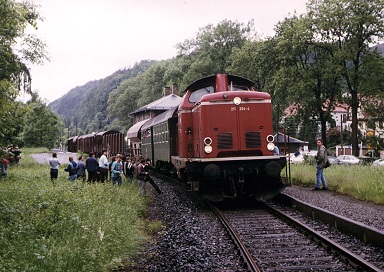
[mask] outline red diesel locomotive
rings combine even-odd
[[[209,199],[215,201],[220,201],[227,197],[233,197],[252,196],[258,200],[271,198],[280,192],[287,184],[287,178],[281,176],[282,170],[286,165],[286,156],[274,156],[274,140],[272,124],[272,115],[271,98],[269,94],[255,91],[252,86],[254,82],[241,77],[224,74],[217,75],[205,77],[194,82],[187,87],[181,103],[178,107],[172,109],[147,121],[141,128],[142,142],[142,155],[151,159],[157,169],[175,173],[182,180],[190,184],[193,190],[199,191]]]

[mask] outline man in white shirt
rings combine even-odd
[[[102,155],[99,160],[99,161],[100,179],[103,184],[108,177],[108,167],[109,163],[107,157],[106,158],[107,152],[107,150],[103,150],[102,153]]]

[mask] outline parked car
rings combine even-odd
[[[309,151],[302,153],[305,155],[310,157],[314,157],[317,156],[317,150],[311,150],[313,151]]]
[[[336,158],[339,160],[339,164],[344,165],[357,165],[362,163],[362,160],[353,155],[341,155]]]
[[[364,156],[373,158],[377,157],[378,159],[380,156],[381,155],[373,150],[371,150],[367,152]]]
[[[303,163],[304,161],[304,156],[301,154],[297,155],[293,154],[290,154],[290,162],[293,163]]]
[[[384,166],[384,158],[380,158],[380,159],[373,161],[372,166]]]
[[[333,164],[339,164],[339,160],[335,157],[331,156],[329,156],[327,157],[330,163]]]

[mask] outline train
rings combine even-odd
[[[124,133],[113,130],[108,131],[104,131],[96,133],[92,133],[85,135],[70,137],[67,142],[67,150],[70,152],[78,152],[80,151],[88,154],[92,153],[97,155],[98,154],[102,154],[102,150],[108,150],[108,154],[124,154],[128,153],[128,148],[125,139]]]
[[[288,184],[287,162],[285,155],[274,155],[275,144],[272,121],[272,104],[271,97],[268,93],[257,91],[253,88],[254,84],[251,80],[238,76],[221,73],[201,78],[187,86],[180,104],[146,121],[140,128],[142,156],[150,159],[157,171],[172,175],[189,185],[191,190],[200,192],[206,199],[217,202],[228,198],[235,199],[246,197],[251,197],[260,200],[272,198],[281,192]]]

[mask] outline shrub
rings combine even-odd
[[[382,177],[384,176],[384,168],[365,165],[354,166],[340,165],[332,165],[332,166],[324,170],[324,175],[327,181],[327,184],[330,189],[340,193],[345,194],[360,200],[371,201],[377,204],[384,204],[384,182]],[[293,184],[304,186],[315,186],[316,182],[316,169],[314,165],[304,163],[302,164],[291,164],[291,178]]]

